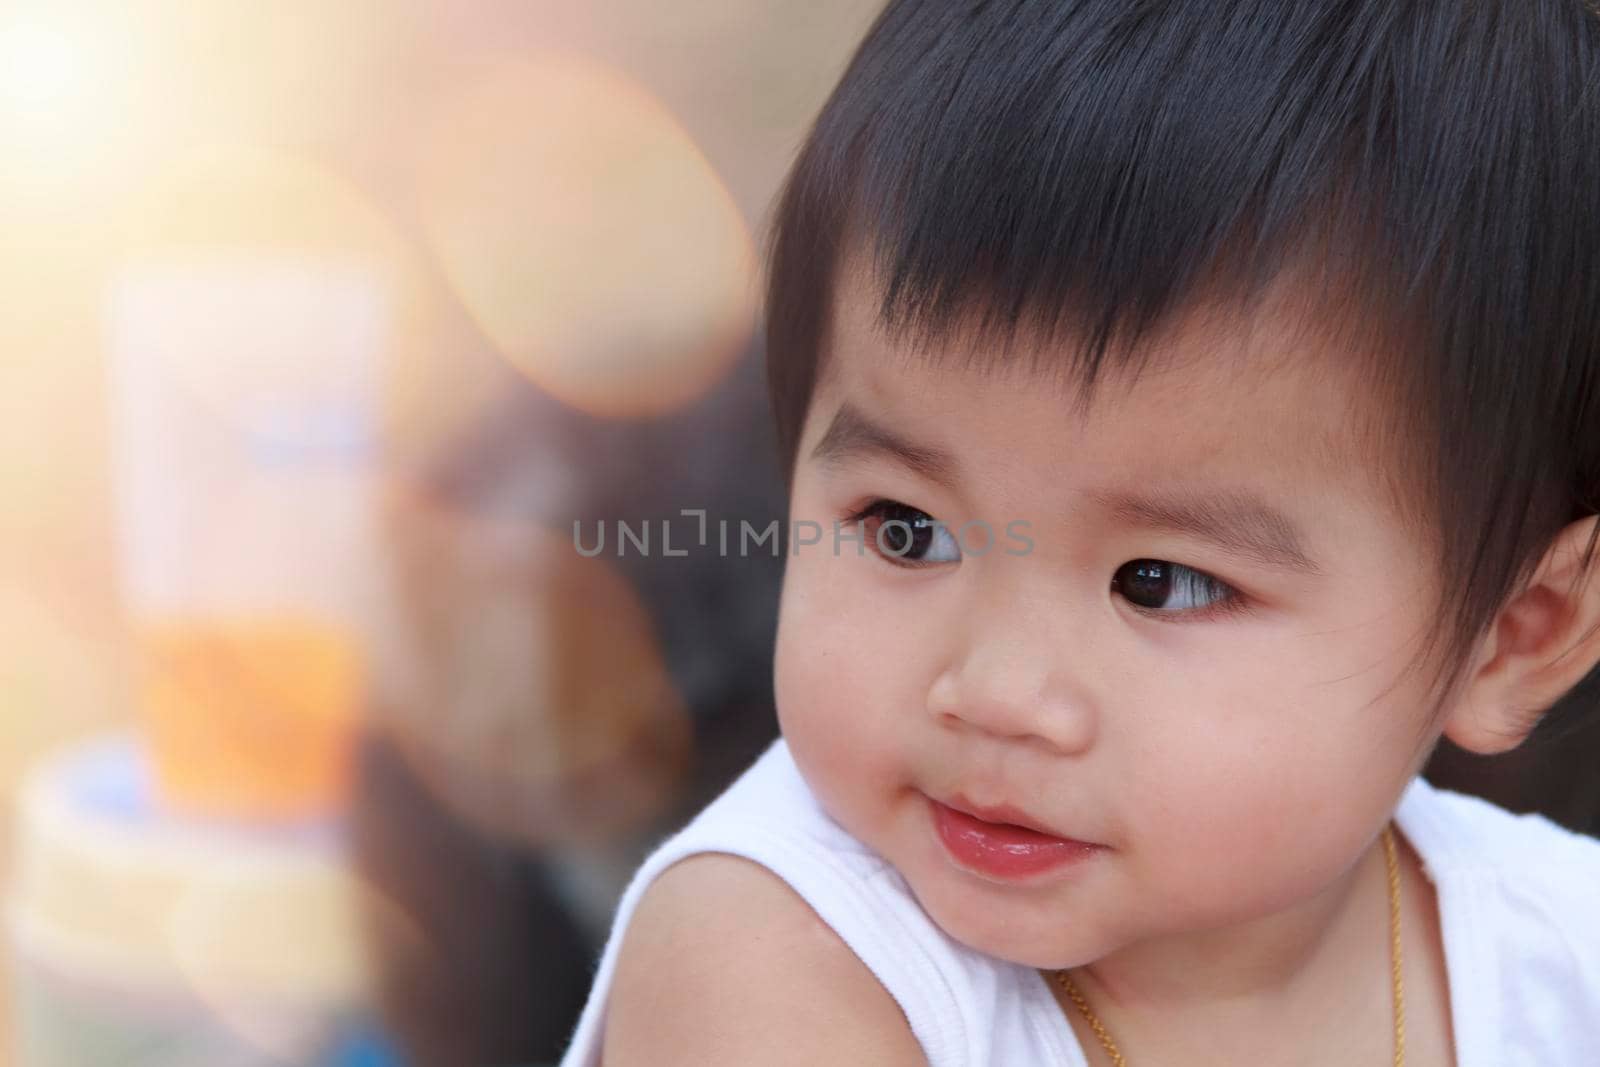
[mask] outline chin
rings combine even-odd
[[[1071,965],[1060,961],[1085,952],[1089,948],[1075,937],[1063,937],[1062,904],[1040,899],[1031,906],[1018,901],[1013,890],[1001,885],[985,886],[941,862],[931,870],[924,866],[916,876],[907,876],[904,868],[899,869],[925,912],[950,937],[975,951],[1024,965],[1043,968]],[[1085,958],[1095,958],[1091,951]]]
[[[1060,920],[1050,924],[1010,921],[993,921],[993,916],[974,921],[970,914],[943,916],[929,912],[951,937],[976,951],[1020,965],[1041,969],[1051,969],[1074,966],[1096,959],[1102,954],[1086,941],[1064,937]]]

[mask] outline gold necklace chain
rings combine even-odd
[[[1392,995],[1394,1022],[1394,1067],[1404,1067],[1405,1053],[1404,998],[1402,971],[1400,892],[1400,874],[1392,823],[1384,828],[1382,836],[1388,879]],[[1104,1025],[1088,1004],[1067,970],[1061,970],[1053,973],[1097,1038],[1115,1067],[1126,1067],[1126,1062]]]

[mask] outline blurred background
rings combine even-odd
[[[542,1064],[556,1061],[577,1018],[621,888],[647,851],[729,783],[775,736],[770,663],[781,562],[767,545],[740,552],[738,531],[783,518],[759,353],[759,251],[770,201],[806,127],[878,6],[868,0],[585,0],[274,0],[56,0],[0,6],[0,820],[7,962],[0,980],[0,1050],[17,1067]],[[1593,730],[1582,743],[1489,764],[1442,753],[1432,775],[1591,830],[1599,802]]]
[[[783,515],[758,352],[758,250],[768,204],[804,130],[873,13],[870,1],[542,0],[53,0],[0,4],[0,804],[0,874],[7,900],[0,1063],[46,1065],[531,1064],[555,1061],[576,1019],[617,895],[646,849],[716,793],[775,736],[769,661],[781,559],[715,552],[718,520],[761,527]],[[618,545],[618,521],[652,540]]]

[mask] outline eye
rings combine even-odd
[[[915,567],[960,561],[961,557],[960,547],[951,531],[936,519],[921,510],[893,500],[879,499],[846,517],[845,524],[860,523],[859,533],[868,550],[898,566]]]
[[[1112,591],[1119,593],[1143,614],[1158,616],[1209,616],[1243,609],[1242,595],[1211,575],[1170,561],[1151,559],[1137,559],[1124,564],[1112,576]]]

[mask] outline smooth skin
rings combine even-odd
[[[656,878],[641,900],[620,949],[603,1045],[604,1067],[672,1065],[807,1067],[823,1064],[863,1064],[884,1067],[922,1067],[927,1063],[898,1005],[870,971],[788,885],[762,866],[730,854],[700,853],[678,861]]]
[[[791,498],[791,520],[830,526],[883,497],[955,528],[1027,519],[1034,548],[1020,556],[935,539],[919,567],[872,550],[823,543],[790,554],[783,588],[775,676],[780,725],[800,770],[831,817],[897,867],[921,904],[950,936],[982,952],[1044,970],[1068,966],[1130,1061],[1140,1067],[1247,1063],[1390,1063],[1387,903],[1379,833],[1441,733],[1475,753],[1506,751],[1600,658],[1600,582],[1573,583],[1593,516],[1564,529],[1533,576],[1481,637],[1458,690],[1435,719],[1425,673],[1404,670],[1449,578],[1399,514],[1351,428],[1375,403],[1341,373],[1340,351],[1303,326],[1287,289],[1246,323],[1225,315],[1191,316],[1159,338],[1151,371],[1101,392],[1085,418],[1072,417],[1061,393],[1026,375],[927,366],[876,327],[874,286],[842,285],[828,368],[807,415]],[[922,1063],[902,1015],[866,969],[775,876],[728,857],[691,857],[652,885],[624,940],[607,1029],[606,1064]],[[927,799],[962,792],[979,804],[1012,803],[1061,834],[1105,846],[1085,864],[1022,886],[984,878],[956,866],[933,833]],[[1254,495],[1295,527],[1311,568],[1292,569],[1195,534],[1148,526],[1104,504],[1113,493]],[[1448,986],[1431,886],[1405,846],[1407,1062],[1415,1067],[1453,1064]],[[950,461],[943,480],[880,449],[824,462],[811,454],[845,401],[900,438]],[[1138,560],[1158,560],[1186,575],[1155,601],[1133,581]],[[1062,1004],[1093,1064],[1108,1061],[1063,996]]]

